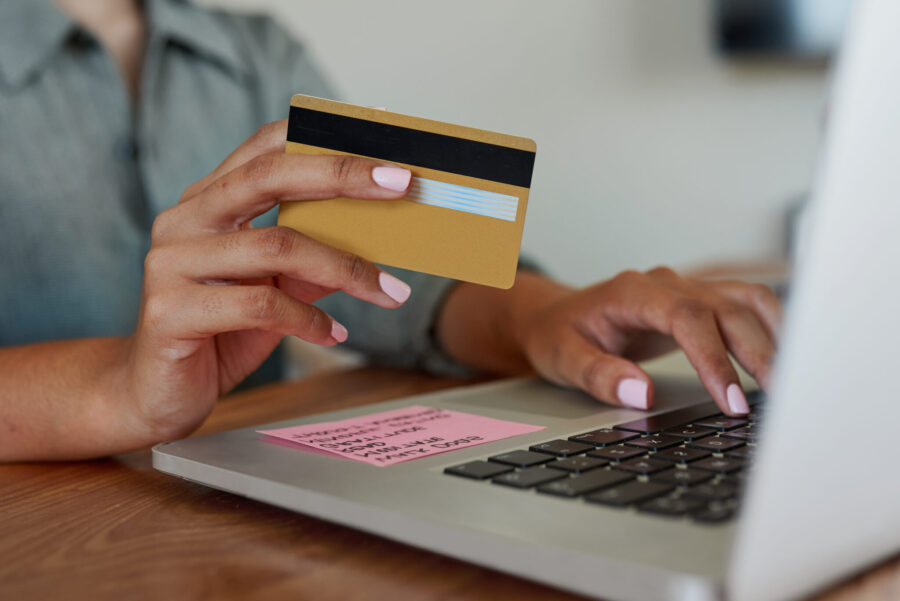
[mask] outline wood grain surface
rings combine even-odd
[[[574,600],[575,596],[503,574],[168,476],[151,469],[149,449],[92,462],[0,465],[0,600],[113,599],[302,599],[350,601],[367,599],[416,600]],[[457,385],[462,381],[392,370],[367,368],[323,374],[302,381],[275,385],[223,399],[198,433],[207,433],[361,405]],[[900,559],[894,559],[818,598],[822,601],[900,600]]]

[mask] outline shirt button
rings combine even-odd
[[[126,160],[134,160],[138,155],[138,147],[131,137],[127,138],[123,138],[116,142],[114,150],[115,154],[119,159]]]

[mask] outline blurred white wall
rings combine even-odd
[[[825,69],[768,63],[735,65],[716,56],[712,49],[708,0],[655,1],[647,0],[460,0],[445,2],[421,0],[204,0],[208,4],[271,13],[305,41],[347,101],[534,138],[539,145],[523,248],[563,280],[582,285],[629,267],[647,268],[660,264],[688,267],[704,263],[777,256],[784,247],[784,215],[791,200],[808,188],[824,112]]]

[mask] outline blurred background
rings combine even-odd
[[[822,130],[828,81],[828,54],[842,27],[847,0],[682,0],[674,3],[643,0],[456,0],[452,3],[403,0],[360,2],[353,0],[205,0],[205,4],[272,14],[306,44],[345,101],[534,138],[539,146],[522,249],[557,277],[572,284],[587,284],[627,268],[646,269],[662,263],[684,269],[711,264],[764,261],[784,257],[788,244],[789,214],[809,187]]]

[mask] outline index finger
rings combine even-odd
[[[232,231],[282,202],[312,200],[324,200],[343,196],[362,199],[381,200],[399,199],[405,195],[411,178],[411,172],[407,169],[385,165],[373,160],[351,155],[310,155],[276,152],[257,156],[216,180],[203,191],[179,206],[181,220],[180,227],[185,231],[200,229],[221,232]]]
[[[746,415],[750,410],[739,381],[739,377],[730,359],[727,347],[720,330],[714,311],[702,302],[692,298],[683,298],[673,297],[667,304],[664,318],[670,332],[698,373],[704,385],[723,412],[732,416]]]

